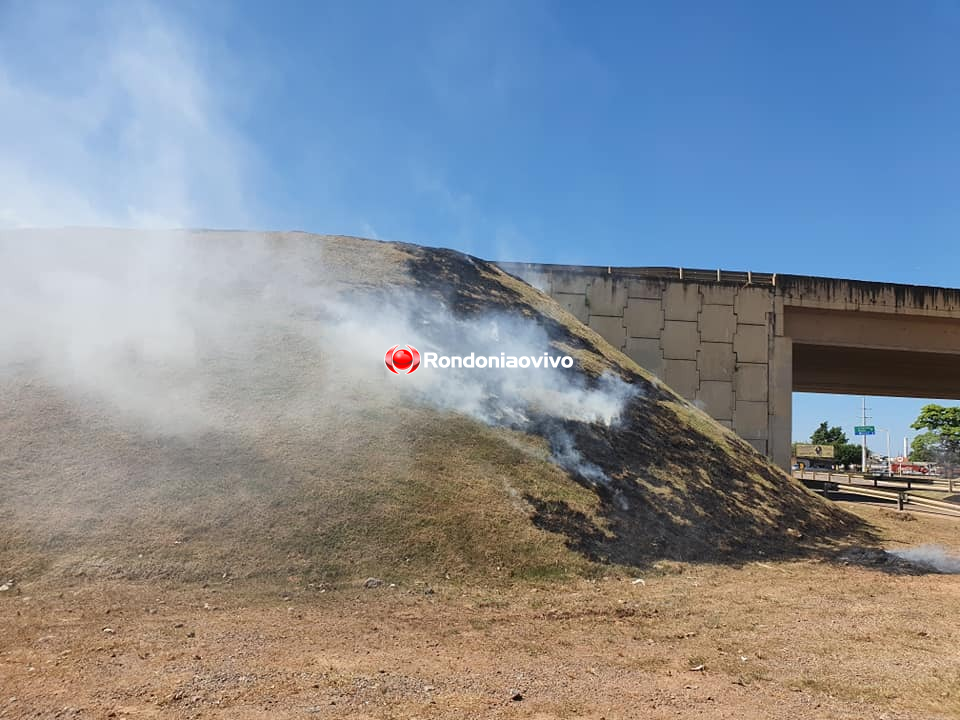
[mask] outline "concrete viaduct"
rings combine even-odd
[[[666,268],[627,268],[500,263],[502,268],[548,293],[566,309],[675,390],[740,435],[783,468],[791,461],[792,391],[960,399],[960,290],[787,275]]]

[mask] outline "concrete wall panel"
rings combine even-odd
[[[729,382],[733,380],[736,366],[736,360],[732,343],[716,343],[704,342],[700,345],[698,357],[698,364],[701,380],[716,380]]]
[[[748,443],[756,449],[760,453],[768,457],[768,441],[759,439],[746,439]]]
[[[742,363],[737,366],[736,370],[735,387],[737,399],[750,401],[767,402],[769,396],[768,389],[768,364],[746,364]]]
[[[586,298],[585,294],[556,293],[552,296],[561,306],[576,317],[581,323],[588,324],[589,316],[586,303]]]
[[[663,295],[663,301],[666,320],[697,321],[700,310],[701,298],[698,285],[685,283],[671,283],[666,286]]]
[[[627,284],[612,276],[607,276],[602,278],[595,278],[587,290],[587,304],[591,315],[604,315],[609,316],[622,315],[627,299]]]
[[[734,341],[734,348],[738,363],[766,363],[769,357],[768,334],[768,327],[759,325],[738,325]]]
[[[706,342],[717,342],[732,343],[737,325],[737,318],[734,313],[733,305],[704,305],[699,317],[701,341]]]
[[[639,365],[645,369],[663,379],[664,373],[664,360],[659,338],[627,338],[626,342],[625,353]]]
[[[618,316],[612,316],[595,315],[591,314],[589,320],[589,326],[597,332],[614,347],[618,349],[623,349],[625,344],[626,336],[626,330],[623,326],[623,318]]]
[[[663,329],[664,317],[662,302],[658,299],[648,299],[628,298],[626,307],[624,311],[624,323],[627,329],[627,337],[644,338],[659,338]]]
[[[734,399],[732,382],[710,381],[701,380],[696,399],[701,405],[702,409],[715,419],[733,419]]]
[[[728,285],[701,285],[700,290],[702,297],[702,302],[704,306],[709,305],[734,305],[738,289],[737,287]]]
[[[627,283],[627,293],[629,298],[652,299],[660,300],[662,298],[664,289],[664,281],[651,279],[631,278]]]
[[[768,419],[768,404],[763,402],[744,401],[737,399],[734,414],[734,428],[739,435],[746,439],[767,439],[769,434]]]
[[[534,273],[528,271],[520,274],[523,279],[537,287],[547,287],[552,296],[558,293],[585,294],[592,281],[591,276],[582,272],[562,271],[549,272],[549,280],[545,282],[543,278],[543,274],[538,272]]]
[[[738,324],[767,324],[769,314],[774,312],[774,294],[772,289],[745,287],[737,294],[735,306]]]
[[[687,360],[666,359],[663,378],[664,382],[676,392],[686,399],[691,401],[695,399],[699,384],[699,379],[696,362]]]
[[[665,358],[676,359],[696,360],[700,342],[697,323],[693,321],[678,321],[666,320],[661,339],[661,344],[663,348]]]

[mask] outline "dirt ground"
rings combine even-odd
[[[294,577],[287,587],[171,587],[106,580],[15,587],[0,593],[0,718],[90,718],[509,717],[889,718],[954,717],[960,714],[960,575],[897,575],[835,562],[805,560],[732,566],[662,563],[639,576],[612,575],[595,581],[479,587],[449,579],[431,586],[415,583],[364,588],[363,581],[335,588],[305,587]],[[944,518],[904,515],[870,506],[849,506],[883,529],[888,546],[935,542],[960,551],[960,522]]]

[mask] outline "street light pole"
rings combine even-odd
[[[878,428],[876,429],[886,433],[886,437],[887,441],[886,446],[886,454],[887,474],[892,476],[892,468],[890,455],[891,451],[890,430],[882,428]]]
[[[861,472],[865,475],[867,472],[867,437],[865,433],[862,437],[862,455]],[[866,413],[867,409],[866,404],[866,397],[862,397],[862,425],[866,427],[867,421],[867,417]]]

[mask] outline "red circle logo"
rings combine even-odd
[[[400,348],[394,352],[393,361],[394,367],[399,370],[406,370],[413,364],[413,357],[412,353],[405,349]]]
[[[406,345],[406,348],[401,348],[397,344],[388,350],[385,355],[385,363],[387,368],[395,374],[409,374],[415,371],[420,365],[420,354],[412,345]]]

